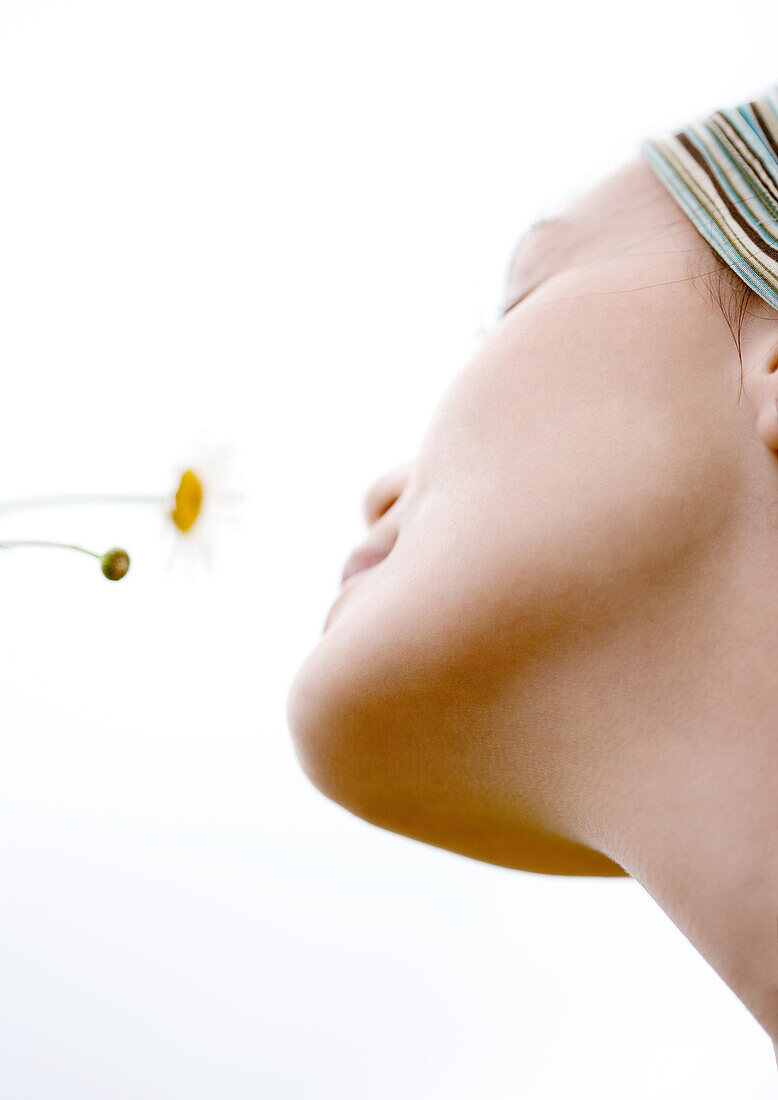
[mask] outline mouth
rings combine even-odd
[[[354,551],[348,559],[344,567],[341,579],[340,590],[327,615],[323,628],[325,633],[336,610],[340,605],[342,599],[355,582],[358,576],[372,568],[388,556],[392,548],[391,546],[382,548],[363,546]]]
[[[352,578],[358,574],[374,566],[386,558],[391,551],[391,547],[381,547],[365,545],[358,548],[352,553],[346,562],[341,577],[341,589]]]

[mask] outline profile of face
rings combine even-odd
[[[762,587],[747,583],[778,562],[774,352],[776,315],[759,301],[751,305],[739,350],[717,294],[722,266],[643,160],[637,157],[524,237],[510,261],[505,313],[443,395],[412,464],[381,477],[366,494],[367,545],[330,611],[321,638],[296,675],[288,700],[289,722],[298,759],[310,781],[328,797],[373,824],[479,860],[541,873],[614,876],[633,873],[624,854],[640,848],[639,827],[660,831],[689,792],[688,777],[697,765],[712,776],[720,743],[715,717],[732,682],[751,682],[736,656],[764,617]]]

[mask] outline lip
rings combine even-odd
[[[345,585],[350,578],[361,572],[374,566],[386,558],[391,551],[391,547],[382,547],[367,545],[363,545],[354,550],[345,563],[341,578],[341,586]]]

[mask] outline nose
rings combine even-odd
[[[368,525],[371,525],[387,512],[400,497],[410,478],[412,464],[407,464],[396,468],[376,480],[370,487],[365,496],[363,506]]]

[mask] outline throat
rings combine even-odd
[[[688,773],[683,784],[664,783],[644,805],[615,858],[640,883],[754,1016],[773,1041],[778,1059],[778,786],[774,769],[732,771],[719,775],[709,768],[699,771],[695,784]]]

